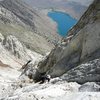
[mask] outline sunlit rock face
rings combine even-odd
[[[28,81],[29,79],[26,75],[23,80],[20,78],[21,72],[20,70],[22,66],[25,63],[29,60],[31,59],[32,62],[30,63],[34,65],[34,63],[39,61],[40,60],[42,56],[39,54],[26,48],[24,44],[19,41],[16,37],[11,35],[6,37],[1,34],[0,35],[0,99],[2,99],[6,100],[7,98],[12,96],[15,90],[21,87],[20,84],[20,82],[24,82],[25,80]]]

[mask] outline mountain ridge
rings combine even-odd
[[[44,9],[53,9],[63,11],[69,14],[73,17],[77,19],[79,19],[84,12],[92,2],[94,0],[87,0],[89,1],[85,0],[84,1],[74,0],[52,0],[54,1],[48,0],[43,0],[39,1],[35,0],[32,0],[28,1],[30,0],[26,0],[24,1],[32,7],[35,7],[41,9],[39,10]]]

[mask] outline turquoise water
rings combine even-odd
[[[54,20],[58,25],[57,29],[58,27],[58,33],[62,36],[66,36],[68,31],[70,30],[72,26],[74,26],[77,22],[77,20],[73,18],[69,15],[65,13],[56,11],[52,11],[48,13],[48,16]]]

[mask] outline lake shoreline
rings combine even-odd
[[[76,24],[77,20],[69,15],[70,14],[59,11],[51,10],[52,11],[48,12],[47,16],[48,15],[53,21],[57,23],[57,33],[62,36],[65,37],[66,36],[68,31]]]

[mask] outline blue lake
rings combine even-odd
[[[52,12],[48,12],[48,16],[54,20],[56,22],[58,26],[57,27],[58,29],[58,33],[62,36],[66,36],[68,31],[72,28],[70,27],[73,27],[77,22],[77,20],[73,18],[69,15],[65,13],[56,11],[50,11]]]

